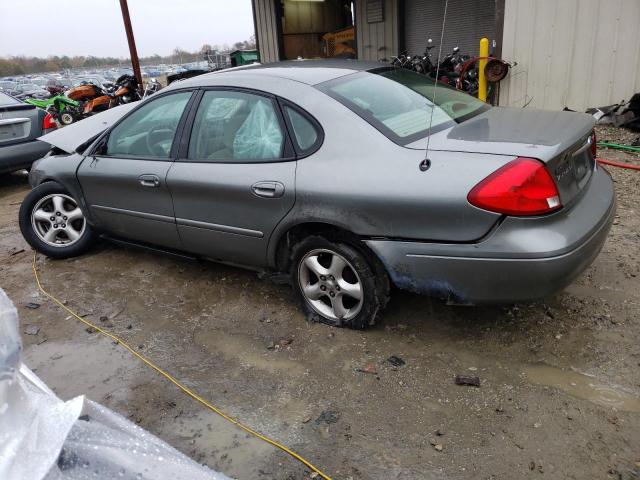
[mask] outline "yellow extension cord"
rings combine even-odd
[[[226,420],[252,435],[264,441],[281,450],[300,462],[315,472],[324,480],[332,480],[331,478],[316,467],[307,460],[287,447],[265,436],[227,415],[219,409],[182,384],[168,373],[141,354],[117,336],[104,330],[96,325],[83,318],[51,294],[46,291],[41,284],[36,263],[37,254],[34,252],[32,264],[35,280],[39,290],[47,297],[57,304],[71,315],[81,322],[97,331],[103,335],[113,340],[123,347],[149,367],[159,373],[189,396]]]

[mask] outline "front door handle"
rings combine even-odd
[[[282,183],[275,181],[261,181],[252,185],[251,189],[253,193],[257,196],[265,198],[278,198],[283,196],[285,191],[285,187]]]
[[[155,188],[160,186],[160,179],[157,175],[151,174],[143,174],[138,177],[138,180],[141,185],[145,187]]]

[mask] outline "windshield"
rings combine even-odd
[[[12,81],[0,81],[0,89],[3,89],[8,90],[13,89],[16,87],[17,83]]]
[[[23,103],[16,99],[11,96],[4,93],[0,92],[0,106],[7,105],[22,104],[20,103]]]
[[[458,124],[489,109],[489,105],[467,94],[440,83],[436,87],[434,79],[405,69],[385,68],[374,72],[363,72],[345,76],[317,85],[320,90],[344,104],[396,143],[405,145],[428,135],[430,121],[432,133]],[[435,94],[435,109],[433,100]]]
[[[37,85],[33,84],[21,84],[17,87],[22,91],[29,91],[38,90],[41,88]]]

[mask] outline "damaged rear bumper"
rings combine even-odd
[[[615,214],[615,199],[613,183],[608,174],[599,167],[581,197],[570,209],[546,217],[528,218],[507,217],[491,234],[480,242],[471,244],[450,244],[384,240],[370,240],[366,242],[384,264],[396,287],[417,293],[433,295],[458,303],[470,304],[493,303],[510,303],[545,298],[563,289],[590,265],[599,253],[606,239]]]

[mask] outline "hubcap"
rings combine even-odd
[[[82,236],[86,227],[86,223],[83,214],[75,201],[70,196],[63,194],[53,194],[44,197],[37,202],[32,211],[31,218],[32,227],[38,238],[48,245],[55,247],[67,247],[77,242]]]
[[[310,252],[301,259],[298,272],[299,286],[304,297],[311,307],[322,316],[335,320],[348,320],[354,317],[360,312],[363,302],[362,284],[358,275],[352,265],[341,255],[326,249],[318,249]]]

